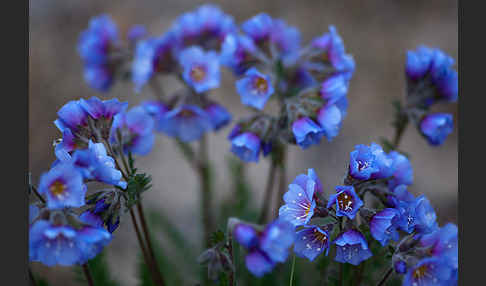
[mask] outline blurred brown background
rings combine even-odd
[[[275,17],[280,17],[301,30],[303,44],[327,31],[329,25],[334,24],[345,42],[346,50],[354,56],[357,68],[351,82],[349,94],[349,110],[339,135],[330,144],[326,140],[304,152],[297,147],[290,147],[287,175],[288,181],[311,167],[315,168],[325,186],[325,191],[332,192],[335,185],[340,183],[351,151],[356,144],[368,144],[382,136],[389,137],[393,136],[391,100],[405,95],[404,64],[406,51],[422,44],[441,48],[458,61],[458,47],[457,1],[447,0],[365,1],[277,1],[246,0],[242,1],[213,1],[239,23],[260,12],[266,12]],[[79,33],[87,27],[90,18],[104,12],[110,14],[117,23],[123,38],[132,24],[145,24],[150,34],[162,34],[180,13],[191,10],[206,2],[185,0],[169,1],[70,1],[59,1],[30,1],[30,16],[29,84],[30,92],[29,112],[30,166],[36,184],[41,173],[47,170],[54,159],[52,141],[61,135],[52,123],[56,118],[56,111],[69,100],[96,95],[104,99],[116,97],[134,104],[142,99],[152,97],[148,91],[136,97],[130,84],[117,84],[108,94],[99,94],[90,89],[83,80],[81,63],[76,50]],[[150,155],[136,161],[139,168],[153,175],[154,189],[145,195],[145,207],[163,212],[195,243],[199,243],[200,225],[197,185],[195,177],[171,140],[163,135],[158,136],[154,150]],[[415,179],[411,190],[414,194],[425,193],[438,213],[440,224],[448,221],[457,222],[458,163],[457,146],[457,127],[441,147],[433,148],[410,126],[404,136],[401,148],[412,155]],[[134,262],[138,246],[130,224],[125,218],[107,250],[112,274],[125,285],[136,285]],[[217,134],[210,136],[210,156],[216,168],[216,199],[223,199],[231,185],[228,176],[227,160],[230,155],[226,137],[231,127],[227,127]],[[248,113],[241,104],[234,88],[231,73],[224,72],[222,88],[216,90],[213,95],[238,118]],[[68,268],[49,268],[36,264],[34,270],[49,280],[52,285],[71,285],[72,271]],[[248,172],[255,195],[261,199],[269,162],[264,160],[257,164],[249,164]],[[457,109],[455,105],[437,106],[437,110],[452,112],[457,126]]]

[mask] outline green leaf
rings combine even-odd
[[[140,198],[140,194],[150,189],[152,185],[150,184],[152,180],[151,176],[144,173],[139,174],[131,175],[128,181],[127,187],[125,191],[127,196],[126,205],[127,208],[130,208],[137,203]]]
[[[210,247],[212,247],[216,245],[225,241],[225,232],[221,230],[216,230],[218,231],[213,232],[210,237]]]

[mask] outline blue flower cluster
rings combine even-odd
[[[102,101],[95,96],[87,100],[83,99],[68,102],[58,110],[58,117],[54,122],[64,137],[57,141],[55,147],[56,160],[51,166],[49,171],[41,175],[37,193],[45,198],[45,203],[30,206],[29,256],[31,261],[39,261],[49,266],[81,264],[96,256],[111,239],[111,234],[118,225],[120,202],[114,196],[118,190],[127,189],[127,182],[118,166],[113,154],[114,145],[108,144],[111,138],[116,137],[120,139],[129,138],[127,146],[123,146],[124,152],[146,150],[140,146],[147,146],[146,140],[140,138],[148,132],[152,132],[153,126],[146,127],[147,122],[152,122],[152,118],[143,109],[143,116],[131,111],[126,111],[127,103],[120,102],[116,99]],[[98,182],[115,187],[110,191],[95,192],[95,198],[87,201],[87,182]],[[75,210],[94,203],[96,206],[78,215]],[[121,126],[121,121],[129,132],[117,132]],[[115,206],[107,211],[109,205]]]
[[[395,151],[387,153],[377,144],[373,143],[369,146],[359,145],[351,152],[348,173],[343,186],[336,186],[336,193],[325,199],[321,183],[313,169],[309,169],[307,174],[298,175],[290,185],[283,198],[285,203],[279,210],[279,219],[290,223],[295,227],[296,235],[294,246],[294,252],[297,256],[306,258],[312,261],[323,252],[327,255],[332,244],[336,246],[336,254],[335,261],[357,265],[373,255],[363,232],[367,231],[378,242],[384,247],[389,244],[395,248],[392,264],[396,272],[405,275],[403,285],[449,285],[457,280],[457,227],[451,223],[439,228],[436,218],[436,214],[428,199],[423,195],[416,197],[406,190],[413,180],[413,171],[409,160],[403,155]],[[383,209],[369,209],[364,207],[365,194],[369,191],[382,202]],[[323,225],[313,218],[329,217],[331,221]],[[359,215],[362,220],[356,220]]]
[[[418,129],[425,139],[432,145],[436,146],[442,144],[453,129],[453,119],[451,114],[439,113],[429,113],[429,107],[436,103],[445,102],[456,102],[458,97],[458,74],[453,68],[454,60],[442,51],[438,49],[434,49],[424,46],[420,46],[414,51],[408,51],[406,63],[406,72],[408,89],[407,102],[410,106],[412,110],[411,114],[416,123]]]
[[[346,114],[347,108],[346,94],[355,66],[353,58],[345,52],[343,41],[332,25],[329,32],[311,41],[309,45],[301,47],[299,30],[278,19],[274,19],[268,15],[261,13],[242,23],[240,33],[227,36],[222,47],[221,62],[232,70],[235,75],[241,78],[236,81],[236,89],[241,98],[242,103],[257,110],[260,117],[268,100],[276,93],[282,107],[278,116],[274,117],[272,124],[278,125],[272,128],[265,127],[274,131],[270,134],[261,127],[240,123],[251,121],[253,117],[240,121],[230,136],[232,151],[243,160],[249,162],[258,160],[258,142],[266,142],[265,146],[270,146],[281,138],[304,149],[314,144],[318,144],[324,135],[330,141],[338,134],[342,121]],[[242,156],[247,150],[253,150],[252,156]],[[233,136],[235,130],[239,130],[240,137]]]

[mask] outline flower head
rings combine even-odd
[[[122,189],[126,189],[127,183],[122,180],[122,175],[120,171],[116,169],[114,159],[106,154],[107,153],[103,143],[94,143],[90,140],[88,149],[80,150],[75,151],[72,157],[72,162],[82,174],[84,179],[89,180],[93,180],[121,187]]]
[[[266,102],[274,92],[274,88],[273,87],[269,76],[261,73],[255,68],[252,67],[246,72],[244,77],[236,82],[236,88],[241,97],[242,103],[260,110],[263,110]]]
[[[319,124],[322,128],[323,133],[327,138],[330,142],[339,132],[343,116],[339,108],[335,105],[326,105],[318,111],[317,119]]]
[[[343,263],[349,263],[355,265],[359,264],[373,255],[372,254],[364,237],[359,231],[352,229],[340,234],[332,243],[336,244],[337,250],[335,261]]]
[[[243,132],[245,133],[238,134],[230,138],[232,144],[231,148],[231,152],[238,156],[242,160],[246,162],[258,162],[260,151],[261,141],[259,137],[255,134],[250,132]]]
[[[434,99],[443,100],[450,102],[456,102],[458,95],[458,77],[457,73],[452,67],[454,60],[442,51],[438,49],[434,49],[424,46],[420,46],[414,51],[407,51],[406,70],[406,74],[409,80],[409,84],[414,85],[419,84],[420,85],[428,84],[427,88],[424,92],[433,92],[435,97],[425,102],[426,105],[433,103]]]
[[[304,225],[308,223],[314,214],[314,211],[316,204],[314,197],[315,192],[322,191],[322,187],[320,182],[312,169],[309,169],[308,175],[301,174],[295,178],[293,182],[289,185],[288,190],[283,197],[285,204],[279,208],[279,218],[287,221],[291,223],[295,226]]]
[[[355,63],[351,55],[346,54],[344,44],[342,39],[337,32],[336,28],[333,26],[329,26],[329,32],[313,40],[311,44],[311,51],[312,55],[311,62],[318,65],[313,66],[318,71],[323,72],[328,76],[328,72],[324,72],[326,69],[322,67],[328,65],[333,68],[329,75],[342,74],[346,80],[350,79],[355,69]]]
[[[423,136],[427,139],[430,144],[435,146],[440,145],[444,142],[447,137],[453,130],[453,120],[451,114],[438,113],[426,115],[421,121],[420,124],[420,130]]]
[[[78,229],[67,225],[55,225],[46,220],[39,220],[30,226],[29,235],[29,255],[31,261],[38,261],[48,266],[60,265],[65,266],[69,266],[77,264],[83,264],[97,255],[111,240],[111,235],[105,230],[101,228],[89,225],[85,225]]]
[[[269,224],[268,224],[262,232],[257,232],[252,226],[244,224],[238,224],[233,231],[235,239],[249,251],[245,259],[246,265],[249,271],[255,276],[260,277],[272,270],[276,264],[284,262],[287,258],[288,254],[288,250],[293,243],[295,238],[295,233],[294,228],[289,222],[278,220],[276,220]]]
[[[429,248],[429,253],[433,256],[441,257],[445,257],[448,264],[452,267],[456,269],[458,268],[458,231],[457,226],[451,223],[449,223],[444,226],[429,234],[423,235],[420,240],[420,246]]]
[[[389,188],[392,189],[402,184],[407,185],[411,185],[413,182],[413,171],[412,166],[410,162],[407,157],[395,151],[391,151],[388,155],[393,162],[392,167],[395,171],[392,176],[388,183]]]
[[[212,126],[213,131],[214,130],[218,130],[222,128],[228,124],[231,120],[231,115],[222,105],[215,103],[211,103],[204,108],[204,109],[208,115]]]
[[[321,97],[326,101],[326,105],[335,105],[340,111],[343,118],[346,116],[348,104],[346,96],[348,91],[349,82],[344,75],[338,74],[340,75],[335,75],[328,78],[322,82],[320,92]]]
[[[398,242],[399,234],[397,230],[400,213],[396,209],[392,208],[385,208],[377,213],[371,218],[370,225],[370,231],[372,236],[384,246],[387,244],[390,239]]]
[[[232,69],[233,73],[238,76],[244,74],[252,63],[259,60],[259,52],[252,39],[245,35],[229,34],[225,39],[223,43],[222,48],[220,60],[221,60],[221,64],[226,66]]]
[[[362,145],[357,145],[350,155],[349,173],[354,178],[362,180],[386,178],[394,174],[393,161],[383,150],[379,145],[372,142],[370,146]]]
[[[237,29],[233,17],[223,12],[218,6],[210,4],[205,4],[193,11],[185,13],[178,17],[171,28],[171,30],[175,35],[175,41],[179,49],[195,45],[198,45],[207,50],[219,50],[226,36],[235,33]]]
[[[436,220],[437,217],[435,212],[428,199],[423,195],[422,195],[411,201],[400,201],[398,205],[397,209],[400,213],[400,219],[398,225],[401,229],[409,233],[415,230],[418,234],[426,234],[432,232],[438,228]]]
[[[437,285],[449,285],[453,273],[451,268],[445,263],[444,259],[437,257],[427,257],[419,261],[415,266],[410,268],[405,276],[403,281],[403,285],[408,286],[414,286]]]
[[[186,83],[190,85],[198,93],[202,93],[219,86],[220,82],[219,56],[213,51],[206,52],[199,47],[195,46],[192,46],[182,51],[179,56],[179,62],[183,70],[183,77]]]
[[[142,106],[136,106],[125,112],[117,114],[114,119],[111,131],[110,142],[120,144],[122,145],[124,152],[132,152],[139,155],[146,155],[151,151],[155,139],[153,131],[154,127],[154,121],[150,115],[145,110]]]
[[[364,203],[363,202],[356,193],[353,186],[336,186],[336,194],[330,196],[327,206],[329,208],[335,204],[336,206],[336,216],[345,216],[353,220],[360,207],[362,207]]]
[[[321,139],[324,135],[324,132],[321,126],[314,121],[308,117],[303,117],[299,119],[292,123],[292,131],[295,138],[296,142],[302,149],[306,149],[312,145],[319,143]]]
[[[112,61],[110,58],[110,53],[118,48],[118,33],[116,25],[108,15],[101,15],[92,19],[91,20],[88,29],[82,32],[78,44],[78,51],[85,65],[85,78],[92,87],[101,91],[105,91],[112,85],[114,72],[114,66]]]
[[[85,203],[86,186],[83,182],[83,177],[80,171],[71,163],[59,163],[41,176],[39,186],[39,194],[45,194],[47,199],[47,207],[50,209],[59,209],[67,207],[82,207]]]
[[[137,42],[143,38],[147,35],[147,31],[144,25],[133,25],[129,30],[127,34],[127,38],[129,42],[133,44]]]
[[[198,106],[186,104],[187,105],[182,105],[172,109],[165,114],[163,120],[163,124],[161,124],[161,130],[168,135],[179,139],[185,142],[190,142],[199,139],[205,133],[212,129],[213,127],[211,120],[208,113]]]
[[[312,261],[323,252],[325,251],[326,257],[329,251],[330,240],[330,236],[328,232],[314,225],[310,225],[308,226],[304,226],[301,230],[297,231],[296,236],[294,247],[294,251],[299,257],[304,257]]]
[[[144,101],[140,104],[145,110],[153,119],[155,124],[155,130],[159,132],[163,130],[164,118],[169,109],[168,108],[163,102],[155,100],[147,100],[149,101]]]
[[[132,66],[132,80],[135,85],[135,89],[138,93],[144,85],[151,79],[154,74],[159,73],[167,73],[172,71],[176,66],[176,61],[173,54],[174,44],[174,34],[170,32],[156,38],[151,38],[137,42],[134,58]]]

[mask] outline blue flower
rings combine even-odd
[[[176,62],[173,55],[174,43],[174,34],[169,32],[157,38],[151,38],[139,41],[136,46],[133,63],[132,64],[132,80],[135,85],[135,89],[138,93],[147,82],[149,81],[155,73],[167,73],[173,71],[176,66]]]
[[[254,16],[243,23],[242,23],[241,27],[244,33],[250,37],[260,46],[264,41],[268,40],[272,31],[273,25],[273,20],[267,13],[261,13]]]
[[[429,234],[423,235],[420,239],[420,246],[423,247],[429,248],[428,253],[433,256],[441,257],[445,257],[446,261],[449,265],[455,269],[459,268],[458,267],[458,231],[457,226],[451,223],[449,223],[444,226]]]
[[[105,65],[85,65],[83,75],[85,80],[91,88],[104,92],[108,91],[111,86],[112,86],[114,81],[113,76],[114,78],[114,73],[111,68]]]
[[[120,102],[117,98],[102,101],[94,96],[89,99],[85,100],[86,99],[80,99],[79,104],[84,111],[91,117],[96,120],[100,120],[102,119],[110,121],[117,114],[124,111],[128,107],[128,102]]]
[[[364,203],[363,202],[356,193],[353,186],[336,186],[336,194],[330,196],[327,206],[329,209],[332,205],[336,204],[336,216],[340,217],[341,216],[345,216],[353,220],[355,216],[360,207],[362,207]]]
[[[422,134],[428,141],[432,145],[437,146],[442,144],[450,133],[453,131],[453,120],[451,114],[439,113],[436,113],[427,115],[421,120],[420,125],[420,130]]]
[[[82,226],[79,230],[67,225],[54,225],[45,220],[38,220],[30,227],[29,234],[29,256],[31,261],[38,261],[48,266],[60,265],[65,266],[69,266],[77,264],[83,264],[97,255],[111,240],[111,235],[104,229],[88,225]]]
[[[110,142],[115,143],[122,144],[125,153],[132,152],[139,155],[145,155],[149,153],[153,146],[155,138],[153,131],[154,127],[154,121],[150,115],[145,110],[142,106],[137,106],[125,112],[120,113],[115,116],[112,126],[110,137]],[[120,133],[122,142],[118,142],[118,132]]]
[[[222,46],[221,57],[220,55],[221,64],[231,68],[235,75],[239,76],[246,72],[251,64],[259,60],[260,56],[256,46],[251,38],[245,35],[241,35],[229,34],[225,39]]]
[[[353,178],[362,180],[386,178],[391,176],[394,172],[393,160],[387,155],[379,145],[375,143],[371,143],[369,147],[365,145],[357,145],[350,155],[349,173]]]
[[[328,78],[322,82],[320,92],[321,97],[326,101],[326,105],[335,105],[340,111],[343,119],[346,116],[348,104],[346,96],[348,89],[349,83],[343,75],[336,75]]]
[[[314,225],[310,225],[308,226],[304,226],[301,230],[297,231],[295,240],[294,249],[295,254],[301,257],[304,257],[312,261],[324,251],[326,256],[328,255],[330,240],[330,236],[328,232]]]
[[[318,125],[318,124],[308,117],[303,117],[292,123],[292,131],[295,138],[296,142],[302,149],[306,149],[312,145],[319,143],[324,134],[322,127]]]
[[[261,141],[259,137],[255,134],[250,132],[245,132],[240,134],[236,135],[230,139],[232,144],[231,148],[231,152],[238,156],[242,160],[246,162],[258,162],[259,158]]]
[[[272,19],[268,14],[260,13],[246,21],[241,25],[243,32],[251,38],[257,46],[258,46],[273,57],[279,57],[284,61],[284,65],[288,60],[295,60],[300,46],[300,32],[295,27],[289,26],[282,20],[276,19]],[[270,45],[274,46],[279,55],[274,55]]]
[[[127,34],[128,41],[132,44],[134,44],[143,38],[147,35],[147,31],[144,25],[133,25],[129,30]]]
[[[397,186],[404,184],[405,185],[411,185],[413,182],[413,171],[412,166],[410,162],[407,157],[395,151],[392,151],[387,155],[393,160],[392,167],[395,171],[392,176],[388,183],[389,189],[393,189]]]
[[[181,105],[169,111],[164,115],[163,122],[161,125],[161,130],[168,135],[179,139],[185,142],[189,142],[200,139],[202,135],[212,129],[212,124],[208,113],[206,112],[198,106],[194,105]]]
[[[434,49],[424,46],[419,46],[416,51],[407,51],[406,72],[407,76],[412,83],[428,81],[434,86],[436,95],[434,99],[444,100],[450,102],[456,102],[458,95],[458,76],[456,71],[452,67],[454,60],[442,51],[438,49]],[[427,105],[433,103],[433,101],[428,101]]]
[[[390,195],[387,197],[389,206],[394,207],[398,207],[401,203],[401,201],[406,202],[411,202],[415,200],[415,198],[407,189],[407,185],[402,184],[390,189],[391,190],[393,195]]]
[[[387,244],[390,239],[398,242],[399,234],[397,230],[398,222],[400,214],[396,209],[392,208],[385,208],[377,213],[371,218],[370,225],[370,231],[372,236],[384,246]]]
[[[265,104],[270,97],[274,91],[270,78],[270,76],[260,73],[257,69],[252,67],[245,74],[245,76],[236,82],[236,87],[237,91],[240,95],[242,103],[260,110],[263,110]]]
[[[152,100],[148,100],[150,101],[144,101],[140,104],[145,110],[153,119],[155,123],[155,130],[159,132],[163,130],[164,118],[169,109],[168,108],[165,104],[160,101]]]
[[[222,106],[216,103],[212,103],[207,106],[204,109],[208,115],[212,126],[213,131],[214,130],[218,130],[222,128],[228,124],[231,120],[231,114]]]
[[[233,234],[236,240],[243,246],[248,249],[250,249],[254,247],[258,244],[259,240],[258,236],[258,232],[251,226],[243,223],[238,223],[240,224],[236,225],[233,231]]]
[[[314,214],[314,211],[316,204],[314,197],[315,192],[322,191],[322,187],[320,182],[312,169],[309,168],[308,175],[302,174],[296,177],[293,182],[289,185],[288,190],[284,195],[283,200],[284,198],[285,205],[281,206],[279,210],[279,218],[289,222],[296,226],[304,225],[308,223]]]
[[[80,130],[88,128],[88,115],[86,111],[82,107],[79,101],[70,101],[62,106],[57,113],[58,117],[54,122],[57,128],[62,132],[66,129],[71,129],[72,132],[75,133]]]
[[[190,85],[198,94],[209,90],[218,87],[220,83],[219,57],[214,51],[205,52],[200,47],[192,46],[182,51],[179,56],[179,62],[183,70],[183,74],[182,75],[186,83]]]
[[[108,155],[104,146],[103,143],[94,143],[90,140],[88,149],[80,150],[75,151],[72,157],[73,164],[80,170],[83,175],[84,179],[97,181],[121,187],[123,189],[127,187],[127,182],[122,181],[122,175],[120,171],[116,169],[114,159]]]
[[[59,209],[67,207],[82,207],[85,203],[86,186],[83,182],[83,177],[80,171],[70,163],[59,163],[41,176],[39,186],[39,193],[46,195],[47,207],[50,209]]]
[[[109,15],[104,14],[91,19],[90,21],[88,29],[82,32],[78,44],[78,51],[85,64],[93,65],[98,64],[106,64],[109,60],[109,53],[118,43],[118,33],[116,25]]]
[[[288,250],[295,240],[295,234],[294,227],[286,221],[276,220],[267,225],[265,229],[260,234],[249,225],[243,224],[238,224],[235,228],[233,232],[235,239],[249,251],[245,259],[246,265],[249,271],[255,276],[260,277],[272,270],[276,264],[284,262],[288,256]]]
[[[436,220],[437,217],[435,212],[428,199],[423,195],[422,195],[411,201],[400,201],[398,205],[397,209],[400,213],[400,219],[398,223],[399,227],[403,230],[409,233],[415,230],[418,234],[426,234],[432,232],[438,228]]]
[[[354,72],[355,68],[355,62],[351,55],[346,54],[344,44],[342,39],[337,32],[334,26],[329,26],[329,32],[313,40],[311,44],[313,59],[316,63],[330,64],[334,70],[334,74],[342,74],[346,80],[349,80]]]
[[[209,50],[218,50],[227,35],[236,33],[237,29],[233,17],[223,12],[218,6],[210,4],[205,4],[193,11],[185,13],[178,17],[171,28],[171,30],[176,36],[175,41],[178,45],[178,49],[194,45],[198,45]]]
[[[448,283],[452,277],[452,269],[445,263],[444,259],[437,257],[426,257],[421,260],[413,267],[409,269],[403,280],[403,284],[401,285],[408,286],[443,285],[449,285]]]
[[[78,51],[84,63],[85,69],[84,75],[86,80],[92,88],[102,91],[106,91],[113,83],[114,69],[112,61],[110,58],[110,53],[118,48],[118,33],[116,25],[108,15],[101,15],[92,19],[91,20],[88,29],[82,32],[78,44]]]
[[[332,243],[336,244],[336,254],[335,261],[342,263],[349,263],[354,265],[358,265],[363,261],[371,257],[372,254],[364,237],[359,231],[352,229],[340,234]]]
[[[331,141],[339,132],[342,120],[342,114],[339,108],[335,105],[327,105],[323,107],[318,111],[317,119],[320,126],[321,126],[325,136],[327,137],[328,141]]]

